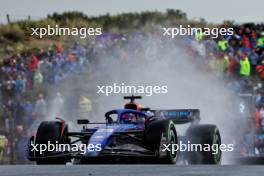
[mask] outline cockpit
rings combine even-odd
[[[147,117],[144,113],[132,110],[114,110],[106,113],[105,118],[106,116],[107,123],[111,123],[128,124],[135,124],[144,123]]]

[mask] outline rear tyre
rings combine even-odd
[[[44,144],[48,145],[48,140],[50,143],[51,144],[60,144],[68,142],[65,134],[67,131],[67,125],[64,129],[63,131],[62,127],[62,123],[61,122],[53,121],[46,121],[44,122],[43,122],[39,125],[35,139],[35,144]],[[38,165],[49,164],[66,164],[67,160],[66,158],[45,158],[41,159],[37,159],[36,162]],[[51,151],[47,151],[47,150],[42,153],[43,154],[37,153],[36,152],[36,157],[44,157],[51,153]]]
[[[206,150],[207,151],[197,151],[187,152],[187,160],[188,164],[220,164],[221,162],[222,153],[220,149],[221,142],[221,138],[219,130],[215,125],[196,125],[198,126],[194,126],[189,129],[188,130],[186,135],[191,143],[192,144],[200,144],[203,146],[208,146],[210,147],[210,151]]]

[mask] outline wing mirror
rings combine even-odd
[[[106,123],[108,124],[112,124],[113,123],[113,119],[111,117],[107,116],[106,119]]]

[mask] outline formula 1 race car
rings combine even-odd
[[[84,127],[78,132],[72,132],[68,131],[68,126],[62,118],[57,121],[44,121],[39,126],[36,135],[30,138],[28,148],[28,159],[31,161],[36,161],[37,164],[65,164],[72,161],[79,164],[94,163],[130,163],[135,161],[138,163],[144,161],[144,163],[174,164],[181,159],[187,164],[220,164],[222,154],[220,149],[216,154],[212,150],[186,151],[181,151],[174,145],[183,144],[196,144],[214,146],[221,146],[221,140],[220,133],[216,125],[204,124],[199,124],[200,118],[200,114],[198,109],[155,110],[148,108],[143,108],[133,100],[137,99],[141,99],[141,96],[131,96],[123,97],[131,101],[125,105],[123,109],[117,109],[109,111],[105,114],[105,122],[101,123],[90,123],[88,119],[81,119],[76,122]],[[177,131],[174,125],[181,124],[185,124],[190,123],[184,135],[177,135]],[[54,150],[54,145],[58,146],[63,145],[65,150]],[[73,148],[73,144],[78,144],[85,148],[85,151],[78,147]],[[45,146],[53,144],[53,150],[48,150]],[[46,150],[38,149],[41,148]]]

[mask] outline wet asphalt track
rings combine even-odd
[[[0,166],[0,176],[103,176],[119,176],[123,175],[136,176],[155,176],[153,175],[162,176],[264,176],[264,166],[230,166],[206,166],[202,165],[190,166],[161,165],[82,165],[52,166],[47,166],[25,165],[15,165],[11,166]]]

